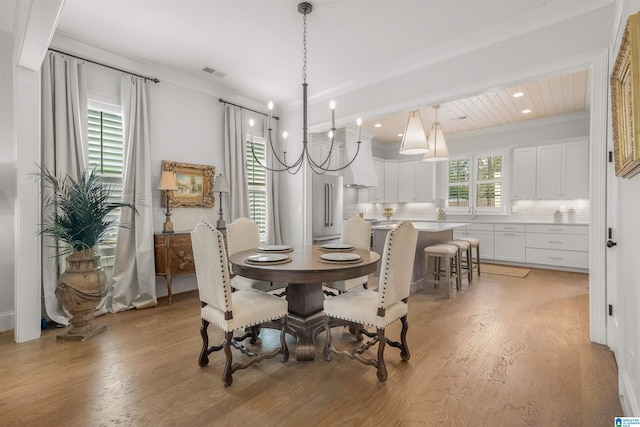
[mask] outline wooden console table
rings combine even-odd
[[[167,282],[168,296],[168,301],[170,305],[172,301],[172,283],[173,277],[180,275],[195,274],[195,269],[190,232],[176,232],[172,234],[158,233],[154,234],[155,266],[155,272],[157,276],[164,276]]]

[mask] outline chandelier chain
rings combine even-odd
[[[307,15],[305,12],[303,15],[303,77],[303,83],[306,83],[307,71]]]

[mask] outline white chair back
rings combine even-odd
[[[230,255],[243,251],[258,248],[260,244],[260,237],[258,225],[253,221],[245,217],[239,217],[231,223],[227,225],[227,237],[228,251]]]
[[[410,221],[404,221],[396,228],[388,233],[385,242],[381,264],[380,283],[378,291],[379,297],[379,307],[384,308],[388,307],[410,296],[410,288],[417,242],[418,232]]]
[[[222,235],[217,229],[207,222],[200,222],[191,232],[192,245],[199,296],[201,301],[224,312],[231,312],[231,290],[227,256],[224,246],[224,239]]]
[[[343,226],[341,240],[342,243],[353,245],[355,248],[362,249],[369,249],[370,243],[371,224],[358,216],[354,216],[344,221]]]

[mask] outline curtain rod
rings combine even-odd
[[[51,48],[48,49],[48,50],[72,57],[78,59],[98,65],[118,71],[137,77],[143,78],[144,79],[155,83],[159,83],[159,80],[156,78],[138,74],[112,66],[102,63],[89,59],[78,56],[65,52]]]
[[[266,116],[270,115],[267,113],[262,112],[249,108],[230,102],[225,100],[221,98],[219,98],[219,102],[222,103],[231,105],[250,111]],[[272,116],[274,119],[279,120],[279,116]]]

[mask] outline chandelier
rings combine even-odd
[[[302,151],[299,157],[290,164],[287,163],[286,154],[286,146],[281,159],[273,145],[272,132],[272,115],[273,103],[269,102],[268,106],[269,112],[267,120],[268,138],[270,148],[276,163],[273,168],[262,163],[256,155],[254,150],[253,131],[254,120],[250,119],[251,133],[250,143],[253,159],[261,166],[270,171],[277,172],[281,172],[286,171],[291,174],[295,174],[299,171],[306,160],[311,170],[317,174],[323,174],[327,172],[333,172],[342,170],[351,165],[358,155],[361,143],[361,127],[362,121],[359,117],[357,120],[358,131],[357,148],[354,157],[341,167],[331,167],[331,161],[334,148],[335,128],[335,101],[330,102],[331,117],[330,144],[327,156],[318,163],[311,156],[310,150],[308,146],[307,105],[307,84],[306,80],[307,60],[307,15],[311,13],[313,8],[312,4],[308,2],[300,2],[297,7],[298,12],[303,15],[303,66],[302,70],[303,80],[303,130]],[[286,132],[283,132],[284,138],[286,138]]]

